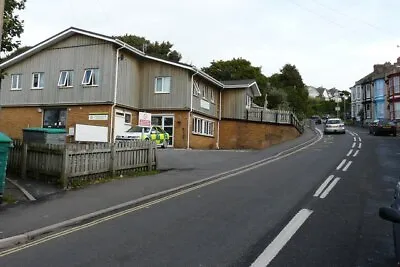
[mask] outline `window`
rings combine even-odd
[[[371,86],[372,85],[368,84],[366,86],[366,99],[370,99],[371,97]]]
[[[66,122],[66,118],[67,110],[65,109],[45,109],[44,112],[43,123],[43,127],[46,128],[65,128]]]
[[[209,136],[214,136],[214,122],[209,120],[201,119],[203,118],[194,117],[193,120],[193,127],[192,132],[195,134],[197,134]]]
[[[394,93],[397,94],[395,93],[400,93],[400,77],[398,76],[397,76],[393,78],[394,80],[393,79],[394,85]]]
[[[213,104],[215,101],[214,91],[211,87],[210,92],[210,99]]]
[[[22,75],[20,74],[12,74],[11,77],[11,89],[14,90],[20,90],[22,89],[21,82]]]
[[[82,85],[89,86],[98,86],[99,78],[99,70],[97,69],[86,69],[84,73],[83,79],[82,81]]]
[[[246,96],[246,108],[250,108],[252,103],[252,99],[251,96],[247,95]]]
[[[207,99],[209,95],[209,87],[206,85],[205,84],[202,91],[202,95],[203,99]]]
[[[125,124],[131,124],[132,116],[132,114],[130,113],[125,113],[124,116]]]
[[[199,96],[200,94],[200,90],[199,83],[196,81],[194,81],[193,84],[193,95],[195,96]]]
[[[400,102],[395,102],[397,103],[394,103],[395,114],[394,119],[400,119]]]
[[[58,84],[59,87],[72,87],[73,85],[73,71],[61,71],[60,74]]]
[[[40,89],[44,88],[44,73],[42,72],[32,73],[32,89]]]
[[[170,93],[171,87],[171,77],[156,77],[155,80],[155,93]]]
[[[358,87],[356,89],[356,98],[359,99],[361,98],[360,90],[361,91],[360,89],[362,88]]]

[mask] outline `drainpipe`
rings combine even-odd
[[[221,95],[222,97],[222,92],[223,88],[222,88],[219,93],[219,115],[217,126],[218,130],[217,141],[217,149],[220,149],[220,125],[222,110],[222,100]]]
[[[117,99],[118,81],[118,77],[119,59],[119,51],[124,48],[125,48],[125,44],[124,46],[117,48],[116,53],[115,73],[114,95],[113,100],[113,104],[111,110],[111,115],[110,121],[111,125],[110,129],[109,138],[110,142],[113,142],[114,130],[114,119],[115,107],[117,103]]]
[[[191,77],[191,84],[190,101],[190,111],[188,112],[188,116],[187,123],[188,121],[187,128],[187,149],[191,148],[190,147],[190,124],[191,116],[193,109],[193,99],[194,81],[194,76],[198,74],[199,72],[200,71],[196,70],[196,74],[195,72]]]

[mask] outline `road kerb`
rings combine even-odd
[[[0,249],[3,249],[23,243],[25,243],[37,237],[56,231],[56,230],[80,224],[91,219],[102,216],[106,214],[142,204],[180,191],[226,176],[231,175],[239,171],[249,169],[255,166],[265,164],[270,161],[273,161],[280,157],[282,157],[286,154],[292,154],[296,151],[300,151],[304,148],[319,141],[322,134],[316,130],[316,135],[312,138],[306,141],[301,144],[286,150],[280,152],[275,155],[229,171],[224,172],[202,179],[170,189],[148,195],[134,200],[119,204],[113,206],[67,220],[21,234],[1,239],[0,240]],[[299,149],[292,151],[295,148]]]

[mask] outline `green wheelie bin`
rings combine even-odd
[[[5,134],[0,132],[0,204],[1,204],[3,200],[3,196],[5,188],[6,173],[8,158],[9,151],[12,146],[12,139],[11,139],[6,135]]]

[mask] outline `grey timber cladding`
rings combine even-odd
[[[222,92],[222,118],[239,119],[243,119],[245,118],[246,106],[246,90],[244,89],[224,89]]]
[[[205,81],[205,80],[195,76],[194,81],[198,83],[200,91],[200,95],[193,95],[193,110],[201,112],[201,113],[215,117],[219,116],[218,112],[219,98],[219,94],[220,90],[214,85]],[[203,91],[204,87],[205,87],[209,88],[206,90],[206,96],[203,96]],[[212,101],[211,96],[212,93],[214,97],[214,101]]]
[[[76,34],[63,41],[32,56],[4,70],[8,74],[2,82],[1,89],[1,105],[24,105],[73,103],[71,104],[102,102],[110,102],[113,98],[115,56],[115,52],[112,44],[97,39]],[[99,68],[99,77],[98,86],[82,86],[82,80],[85,68]],[[74,70],[73,88],[60,88],[57,86],[61,70]],[[32,85],[32,72],[44,72],[44,89],[31,89]],[[22,74],[22,91],[11,91],[11,74]]]
[[[190,89],[191,85],[190,78],[188,74],[189,70],[166,64],[150,60],[144,60],[142,63],[141,74],[142,78],[141,89],[141,109],[156,109],[160,108],[173,109],[190,109]],[[171,77],[171,82],[170,93],[155,93],[155,81],[156,77]]]
[[[140,108],[140,69],[142,65],[139,60],[135,57],[127,53],[123,49],[120,53],[124,57],[120,57],[118,69],[118,80],[117,99],[117,103],[127,106],[135,108]]]

